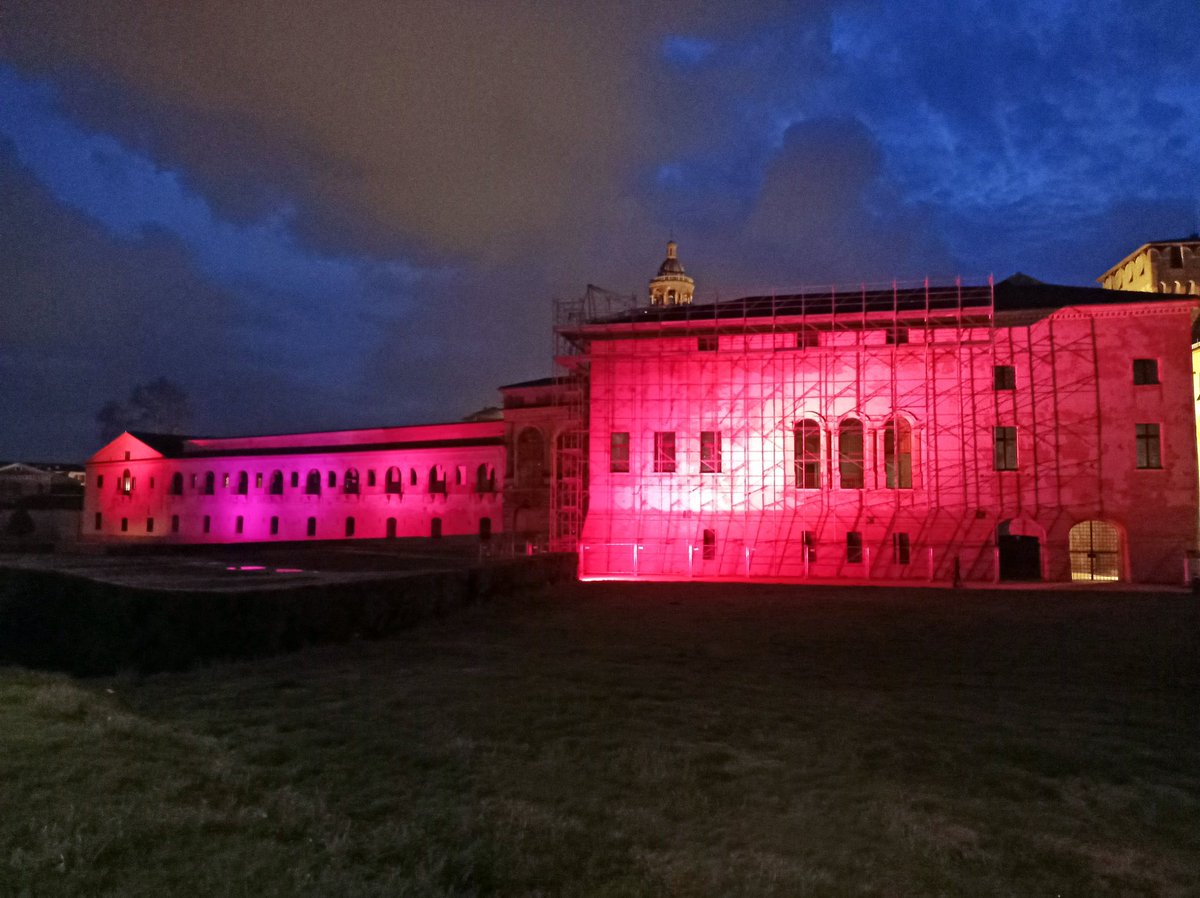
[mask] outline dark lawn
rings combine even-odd
[[[1200,895],[1200,600],[1186,595],[868,590],[771,586],[586,584],[478,605],[385,642],[362,643],[142,680],[85,681],[7,670],[0,680],[0,895],[293,895]]]

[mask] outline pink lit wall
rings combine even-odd
[[[580,570],[583,577],[951,579],[955,565],[965,580],[997,579],[997,532],[1038,538],[1040,573],[1049,580],[1071,580],[1070,532],[1080,522],[1105,521],[1120,535],[1116,561],[1123,581],[1176,583],[1181,581],[1185,554],[1196,547],[1198,476],[1190,334],[1194,301],[1066,308],[1014,318],[997,312],[995,327],[911,327],[907,343],[889,345],[883,326],[821,331],[819,346],[796,348],[801,318],[723,323],[716,351],[699,350],[697,334],[713,334],[713,322],[586,327],[590,343],[589,510],[581,540]],[[902,418],[912,432],[912,480],[909,488],[888,488],[884,463],[885,422]],[[804,419],[820,425],[820,488],[802,489],[797,482],[793,428]],[[844,488],[839,479],[840,424],[851,417],[863,423],[863,488]],[[1139,468],[1135,425],[1157,424],[1161,467]],[[996,470],[996,426],[1016,428],[1015,469]],[[655,472],[655,432],[675,434],[675,472]],[[701,432],[719,433],[720,472],[701,473]],[[612,471],[611,433],[629,433],[629,471]],[[1154,359],[1159,383],[1134,385],[1134,359]],[[996,389],[996,367],[1013,368],[1014,388]],[[847,546],[857,533],[861,554]],[[831,326],[809,317],[804,324]]]
[[[438,527],[444,536],[501,532],[503,519],[501,492],[505,456],[501,421],[416,427],[187,441],[179,453],[164,453],[126,432],[97,453],[88,463],[82,533],[89,540],[188,543],[430,536]]]

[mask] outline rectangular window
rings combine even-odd
[[[909,341],[909,331],[907,327],[897,326],[889,327],[886,334],[886,343],[892,345],[907,344]]]
[[[149,478],[149,487],[152,491],[153,490],[155,486],[155,479],[153,476]]]
[[[177,515],[173,515],[171,521],[171,533],[178,533],[180,529],[180,517]]]
[[[299,475],[298,471],[293,471],[291,474],[291,488],[298,488],[299,484]]]
[[[154,532],[154,520],[152,517],[148,517],[146,524],[146,532],[150,533]]]
[[[675,432],[654,432],[654,473],[671,473],[676,472]]]
[[[367,483],[368,487],[372,487],[376,486],[376,471],[370,468],[367,472]]]
[[[258,472],[255,476],[255,485],[256,489],[261,489],[263,485],[263,476],[262,472]]]
[[[203,533],[208,534],[211,530],[211,518],[208,514],[203,517]]]
[[[279,519],[276,515],[270,518],[270,535],[278,535],[279,529]]]
[[[121,524],[120,526],[121,532],[128,532],[128,518],[121,518]]]
[[[714,560],[716,557],[716,540],[715,531],[711,529],[704,529],[702,536],[702,560]]]
[[[1161,469],[1160,424],[1135,424],[1136,450],[1136,468],[1141,469]]]
[[[235,532],[240,535],[244,532],[244,516],[237,516],[235,524]]]
[[[1157,359],[1138,358],[1133,360],[1133,385],[1154,385],[1159,384],[1158,365]]]
[[[102,529],[102,513],[96,512],[94,516],[94,529],[98,531]]]
[[[798,331],[796,335],[796,347],[799,349],[816,348],[819,344],[818,330],[811,327],[805,327]]]
[[[309,517],[307,520],[307,536],[312,537],[316,536],[317,519],[314,517]]]
[[[610,436],[610,472],[617,473],[627,473],[630,469],[630,436],[628,432],[612,432]]]
[[[355,534],[355,517],[347,517],[345,523],[345,533],[346,537],[353,537]]]
[[[893,535],[893,553],[895,563],[901,565],[908,565],[910,562],[910,538],[908,533],[896,532]]]
[[[720,473],[722,469],[722,457],[720,432],[706,431],[701,433],[700,442],[700,473]]]
[[[714,335],[712,336],[702,336],[698,338],[698,351],[715,352],[718,350],[718,337]]]
[[[229,473],[224,473],[222,476],[222,488],[228,489],[230,481],[230,477]]]
[[[96,488],[100,490],[103,486],[104,480],[104,475],[97,475]]]
[[[860,532],[851,531],[846,533],[846,559],[847,563],[855,564],[862,563],[863,557],[862,536]]]
[[[1015,367],[1008,365],[998,365],[994,367],[994,390],[998,391],[1015,389]]]
[[[1001,471],[1011,471],[1017,469],[1017,428],[1013,426],[997,426],[993,428],[994,438],[994,470]]]
[[[336,487],[336,472],[332,471],[328,471],[328,486],[331,490]]]

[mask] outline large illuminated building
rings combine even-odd
[[[614,304],[598,290],[557,310],[560,376],[504,386],[502,420],[412,428],[204,440],[125,434],[90,461],[83,535],[101,539],[176,542],[374,538],[506,532],[525,542],[579,553],[580,575],[593,578],[976,581],[1015,579],[1181,582],[1198,539],[1197,391],[1191,338],[1200,303],[1187,264],[1200,259],[1200,241],[1148,243],[1101,278],[1106,289],[1054,286],[1020,276],[995,284],[901,285],[697,303],[673,241],[643,304]]]

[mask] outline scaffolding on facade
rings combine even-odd
[[[920,568],[930,578],[946,576],[952,564],[963,564],[962,575],[979,577],[994,564],[988,546],[997,524],[992,510],[1004,486],[993,471],[991,430],[1007,397],[976,381],[997,364],[994,287],[990,278],[983,282],[858,284],[695,305],[646,307],[593,287],[580,299],[556,304],[556,358],[573,388],[565,391],[571,423],[559,448],[552,502],[552,542],[562,549],[576,549],[589,505],[588,456],[591,445],[591,490],[604,489],[606,524],[589,528],[588,547],[607,571],[626,574],[657,570],[667,575],[698,575],[697,558],[714,559],[705,569],[716,576],[807,577],[818,559],[840,558],[833,576],[886,576],[902,546],[891,534],[903,532],[907,575]],[[635,479],[628,496],[613,491],[627,488],[608,475],[607,447],[591,439],[591,428],[628,430],[644,448],[654,432],[678,433],[690,442],[679,450],[679,477]],[[822,490],[796,490],[795,426],[808,418],[821,422]],[[907,488],[886,488],[885,452],[886,430],[903,417],[910,422],[913,478]],[[850,440],[843,423],[853,417],[861,423],[861,489],[830,489],[849,476],[844,448]],[[824,542],[847,532],[870,532],[862,562],[848,561]],[[697,473],[699,433],[717,433],[719,476]],[[601,359],[592,352],[592,341],[622,340],[622,349]],[[728,538],[709,546],[707,521],[718,521]],[[978,549],[955,562],[968,544]]]

